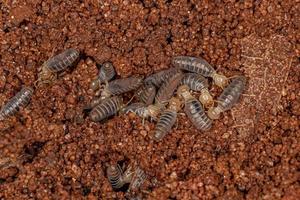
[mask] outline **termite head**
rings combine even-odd
[[[207,89],[205,89],[207,88],[203,89],[202,88],[201,93],[199,97],[199,101],[206,107],[210,107],[209,106],[213,105],[213,98]]]
[[[225,87],[228,83],[228,78],[225,76],[220,74],[214,73],[212,76],[213,79],[216,85],[222,88],[222,89],[225,88]]]
[[[190,98],[192,98],[190,92],[189,93],[190,89],[187,85],[181,85],[183,86],[179,86],[177,90],[177,92],[178,96],[179,96],[185,99],[186,100]]]
[[[169,108],[176,111],[180,110],[182,103],[178,98],[172,97],[169,102]]]
[[[90,83],[90,87],[88,87],[94,91],[98,90],[100,87],[100,81],[97,77],[97,79],[95,79]]]
[[[100,97],[101,99],[105,99],[110,97],[111,95],[110,91],[109,91],[108,87],[105,87],[102,91]]]
[[[157,119],[157,117],[160,113],[162,108],[160,106],[156,105],[149,105],[146,109],[144,113],[144,116],[145,118],[150,117],[154,119]]]
[[[179,86],[177,90],[177,94],[180,96],[182,96],[184,93],[189,92],[190,88],[186,85],[181,85],[183,86]]]
[[[41,70],[38,75],[38,79],[37,80],[34,84],[36,87],[41,85],[44,84],[48,84],[54,82],[57,78],[57,74],[53,72],[50,71],[45,63],[42,66]]]
[[[220,115],[222,111],[220,107],[216,106],[218,107],[212,107],[208,110],[208,114],[207,112],[209,118],[214,119],[219,119]]]

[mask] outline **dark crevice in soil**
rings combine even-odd
[[[87,186],[83,186],[82,191],[82,195],[84,196],[88,196],[91,192],[91,188]]]
[[[32,143],[24,146],[24,152],[25,158],[24,163],[32,163],[34,159],[39,153],[43,147],[46,143],[47,142],[44,142],[36,141]]]
[[[171,44],[173,41],[172,37],[174,36],[171,34],[169,34],[166,39],[167,43],[167,44]]]

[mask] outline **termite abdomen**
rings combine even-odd
[[[163,139],[168,132],[169,132],[176,121],[177,113],[176,111],[167,109],[163,112],[158,121],[155,130],[154,139],[157,141],[159,141]]]
[[[207,77],[211,77],[214,81],[216,85],[222,88],[224,88],[227,84],[228,80],[226,76],[219,74],[216,71],[208,62],[201,58],[192,57],[186,56],[178,56],[174,58],[173,57],[172,63],[174,66],[180,69],[200,74],[203,76]]]
[[[184,77],[181,82],[182,85],[188,85],[190,89],[196,91],[200,91],[205,88],[207,89],[208,87],[208,81],[202,76],[196,73],[187,73],[183,75],[185,76]]]
[[[8,117],[14,115],[17,111],[18,113],[19,108],[24,107],[30,102],[34,90],[30,87],[23,87],[19,92],[6,103],[0,111],[0,120],[3,120]]]
[[[182,97],[183,97],[185,103],[184,110],[188,117],[197,129],[204,131],[208,130],[211,128],[212,124],[212,122],[210,118],[206,115],[205,111],[202,106],[200,102],[194,97],[192,95],[189,91],[190,88],[186,85],[183,85],[179,87],[177,93]]]
[[[89,110],[100,104],[103,100],[104,99],[102,99],[98,97],[99,98],[96,98],[92,99],[90,103],[86,105],[84,109]]]
[[[203,59],[194,57],[186,56],[177,56],[172,59],[172,63],[174,66],[179,68],[183,70],[200,74],[206,77],[210,77],[215,71],[213,67],[206,61]]]
[[[149,83],[147,85],[147,83],[143,85],[137,90],[136,95],[140,101],[146,103],[144,104],[149,105],[153,103],[156,93],[156,88],[153,84]]]
[[[237,77],[232,79],[232,81],[224,90],[218,99],[219,104],[222,108],[223,112],[224,111],[231,109],[233,105],[237,102],[245,87],[246,83],[246,78],[243,76],[239,76]]]
[[[211,120],[206,114],[201,104],[197,99],[192,99],[194,100],[190,100],[185,103],[185,107],[184,110],[187,115],[197,129],[204,131],[208,130],[210,129],[212,125],[212,121]]]
[[[208,83],[206,79],[202,76],[200,74],[194,73],[186,73],[181,83],[182,85],[186,85],[190,87],[189,88],[195,91],[200,91],[201,93],[199,99],[202,104],[207,107],[213,104],[213,98],[210,94],[209,90],[208,89]]]
[[[160,87],[163,83],[165,81],[175,74],[177,71],[178,73],[178,69],[174,68],[170,68],[170,69],[163,70],[153,74],[147,77],[144,81],[146,83],[150,83],[156,86],[156,87]]]
[[[107,93],[110,95],[117,95],[125,93],[136,89],[141,86],[143,79],[142,77],[131,77],[129,78],[117,79],[110,82],[109,83],[104,92],[105,94]]]
[[[109,81],[114,77],[116,73],[113,65],[111,62],[107,62],[103,63],[99,71],[98,77],[100,82],[100,83],[104,83]]]
[[[122,98],[117,96],[113,96],[115,97],[108,98],[104,100],[99,104],[95,107],[94,107],[90,113],[90,117],[92,121],[96,122],[101,121],[115,114],[120,110],[123,105]]]
[[[155,98],[155,100],[156,104],[161,105],[167,104],[169,100],[170,100],[174,93],[181,81],[184,76],[184,75],[181,71],[177,71],[177,72],[164,82],[159,89]]]
[[[181,106],[181,102],[178,98],[172,97],[169,103],[168,109],[165,110],[160,117],[158,121],[156,126],[155,131],[153,138],[157,141],[159,141],[163,139],[170,131],[173,125],[175,124],[177,116],[177,112],[180,108]]]
[[[116,165],[112,165],[107,168],[107,176],[110,183],[113,189],[119,189],[125,184],[122,178],[122,176],[123,172],[121,168],[118,164]]]
[[[147,176],[145,172],[139,167],[138,167],[133,171],[133,175],[131,179],[128,191],[135,190],[139,189],[143,184],[147,178]]]
[[[57,72],[65,70],[68,67],[72,66],[79,57],[79,51],[78,51],[75,49],[69,48],[71,49],[68,49],[63,52],[62,53],[55,56],[46,61],[43,65],[43,67],[47,68],[50,72]]]
[[[217,100],[218,104],[217,107],[212,107],[214,108],[209,109],[208,114],[211,119],[218,119],[221,112],[222,112],[226,111],[230,109],[236,104],[246,85],[246,78],[243,76],[238,76],[234,78],[233,79],[230,84],[226,87],[222,93],[218,98]]]
[[[123,113],[127,114],[127,113],[131,112],[135,113],[140,116],[142,116],[142,114],[146,108],[146,105],[144,103],[140,102],[135,102],[137,103],[133,103],[123,108],[122,108],[120,112]]]

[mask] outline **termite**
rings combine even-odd
[[[79,51],[75,49],[70,48],[59,54],[49,59],[45,62],[43,63],[41,71],[38,76],[37,84],[39,85],[45,83],[49,83],[55,80],[57,76],[57,72],[60,72],[71,66],[76,62],[79,57]]]
[[[246,85],[246,78],[243,76],[239,76],[232,78],[232,79],[231,83],[227,86],[218,98],[217,101],[218,103],[216,107],[213,107],[208,110],[208,116],[212,119],[218,119],[221,113],[226,111],[230,109],[236,104]]]
[[[181,83],[183,85],[187,85],[192,90],[201,92],[201,93],[199,97],[199,101],[206,107],[208,107],[213,104],[213,98],[210,93],[208,89],[208,83],[206,79],[202,76],[200,74],[194,73],[186,73]]]
[[[228,78],[225,76],[217,73],[216,71],[208,62],[201,58],[192,57],[188,56],[177,56],[172,59],[172,64],[176,67],[183,70],[200,74],[205,77],[211,77],[214,81],[216,85],[222,88],[226,86],[228,82]]]
[[[161,108],[155,105],[151,105],[153,104],[147,106],[147,105],[141,102],[136,102],[138,103],[133,103],[126,107],[121,110],[122,113],[126,113],[132,112],[143,118],[143,120],[147,118],[152,118],[150,119],[156,120],[158,116],[161,111]]]
[[[204,131],[208,130],[211,128],[212,124],[212,120],[206,115],[205,111],[202,106],[200,102],[189,92],[190,88],[186,85],[183,85],[179,87],[177,92],[179,96],[181,96],[184,100],[184,110],[188,117],[197,129]]]
[[[25,107],[30,101],[34,91],[33,88],[29,87],[23,87],[20,91],[5,104],[0,111],[0,121],[5,119],[6,118],[15,114],[21,107]]]
[[[104,99],[111,96],[116,95],[122,94],[136,89],[142,85],[143,79],[142,77],[131,77],[129,78],[117,79],[110,82],[108,84],[101,93],[101,98]]]
[[[110,62],[106,62],[104,63],[103,63],[99,71],[98,77],[91,82],[90,87],[93,91],[95,91],[99,89],[101,84],[104,83],[107,85],[109,81],[113,79],[116,73],[113,64]]]
[[[153,84],[149,83],[146,83],[144,84],[139,88],[135,94],[135,96],[137,96],[139,100],[147,105],[148,105],[152,104],[155,98],[156,94],[156,88]]]
[[[140,117],[140,113],[144,112],[142,110],[146,108],[146,105],[142,102],[135,102],[137,103],[133,103],[123,108],[122,108],[120,112],[122,113],[129,114],[127,113],[132,112],[138,114]]]
[[[131,165],[129,165],[125,172],[123,170],[119,164],[115,164],[117,165],[110,165],[107,169],[107,176],[109,181],[113,188],[114,189],[119,189],[125,185],[126,183],[130,183],[132,180],[134,173],[134,172]]]
[[[98,105],[104,100],[98,97],[95,98],[93,98],[89,104],[85,107],[85,109],[89,109],[88,110],[93,108]]]
[[[133,172],[133,175],[131,179],[128,191],[130,192],[132,190],[136,190],[140,188],[147,178],[147,176],[145,172],[139,167],[137,166]]]
[[[153,138],[157,141],[161,141],[165,136],[170,131],[172,127],[175,123],[176,122],[177,114],[178,111],[181,107],[181,102],[178,98],[172,97],[169,103],[168,109],[165,110],[161,115],[157,123],[155,130],[154,136]]]
[[[107,176],[110,183],[113,189],[119,189],[125,184],[122,178],[122,173],[123,173],[121,168],[118,164],[116,165],[112,165],[108,167],[106,173],[107,171]]]
[[[178,69],[174,68],[168,68],[170,69],[166,69],[153,74],[147,77],[144,81],[146,83],[150,83],[154,85],[159,88],[162,84],[164,82],[172,76],[177,72],[178,72]]]
[[[181,82],[182,78],[183,80],[184,75],[181,71],[177,71],[176,73],[169,77],[169,79],[165,80],[165,81],[160,87],[155,98],[155,104],[164,106],[165,105],[166,105],[173,95],[178,86]]]
[[[89,115],[91,120],[95,122],[101,121],[115,114],[122,108],[123,104],[123,102],[122,97],[117,96],[113,96],[115,97],[108,98],[104,100],[99,104],[93,108]]]

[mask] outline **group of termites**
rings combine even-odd
[[[145,78],[140,76],[134,76],[126,78],[120,78],[116,79],[116,72],[112,63],[108,62],[103,63],[100,68],[97,76],[91,83],[89,88],[95,92],[95,97],[87,106],[90,111],[89,116],[90,120],[97,122],[102,121],[118,113],[125,114],[131,112],[141,117],[143,121],[149,119],[156,122],[156,126],[154,132],[150,135],[155,141],[159,142],[169,133],[176,122],[178,114],[182,109],[190,121],[191,121],[195,128],[201,131],[208,131],[212,126],[212,121],[219,118],[222,113],[229,110],[236,104],[244,89],[246,84],[246,77],[239,75],[229,78],[220,74],[207,62],[204,59],[187,56],[177,56],[172,59],[172,67],[153,74]],[[22,107],[24,107],[29,103],[35,88],[41,85],[53,82],[57,77],[58,73],[63,71],[72,66],[78,61],[80,55],[79,51],[72,49],[67,49],[62,53],[51,58],[42,65],[38,78],[33,87],[24,87],[12,98],[4,105],[0,111],[0,121],[14,114]],[[130,184],[130,188],[135,188],[140,186],[143,182],[146,176],[143,170],[138,167],[122,167],[119,165],[112,165],[107,168],[107,173],[108,179],[114,189],[118,189],[122,187],[126,184]],[[223,90],[219,97],[215,101],[210,93],[209,84],[209,78],[217,86]],[[133,92],[130,102],[124,103],[121,95],[129,92]],[[198,98],[194,97],[196,92],[200,93]],[[133,98],[138,101],[132,103]]]
[[[91,108],[90,119],[95,122],[101,121],[118,113],[127,113],[132,112],[139,116],[144,120],[148,118],[157,122],[154,132],[151,136],[155,141],[161,141],[171,130],[176,121],[178,112],[183,108],[185,113],[197,130],[206,131],[212,127],[212,121],[219,118],[221,113],[230,109],[236,104],[246,85],[246,78],[243,76],[236,76],[229,78],[217,73],[213,67],[203,59],[186,56],[179,56],[172,59],[172,63],[173,67],[153,74],[144,79],[141,77],[132,77],[112,80],[116,74],[112,63],[104,63],[100,69],[98,77],[92,82],[90,88],[96,91],[96,98],[92,100],[89,106]],[[207,78],[211,78],[216,85],[223,89],[221,95],[215,101],[209,91],[209,86]],[[120,95],[131,91],[135,91],[133,96],[139,101],[129,104],[124,104],[123,99]],[[193,91],[200,92],[198,100],[193,94]]]

